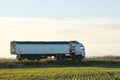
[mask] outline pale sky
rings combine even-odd
[[[0,34],[1,38],[0,43],[0,57],[7,57],[5,58],[16,57],[10,54],[10,41],[14,40],[21,41],[26,41],[24,40],[31,41],[65,41],[76,40],[84,44],[86,51],[86,56],[94,56],[115,55],[120,55],[120,9],[120,0],[58,0],[29,0],[1,0],[0,3]]]

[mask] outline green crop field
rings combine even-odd
[[[113,68],[97,67],[54,67],[56,68],[52,67],[54,68],[17,68],[13,69],[15,68],[7,69],[0,69],[0,80],[120,80],[120,68]]]

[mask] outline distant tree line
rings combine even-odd
[[[120,60],[120,56],[117,56],[109,55],[107,56],[102,56],[98,57],[100,56],[92,57],[88,57],[84,59],[86,60]]]

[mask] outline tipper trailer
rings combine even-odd
[[[85,58],[85,49],[82,43],[80,43],[77,41],[12,41],[11,44],[11,54],[13,54],[17,55],[17,59],[20,60],[25,59],[36,60],[34,59],[39,60],[43,58],[47,58],[53,56],[55,57],[53,58],[60,59],[67,59],[65,58],[77,59],[81,60],[81,59]]]

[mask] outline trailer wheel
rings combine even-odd
[[[41,55],[37,55],[36,58],[36,60],[40,60],[41,59]]]
[[[60,55],[56,55],[56,59],[59,60],[60,60]]]
[[[16,56],[17,60],[22,60],[22,59],[21,55],[18,55]]]

